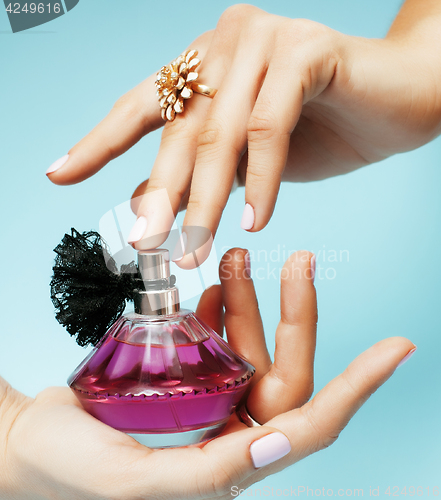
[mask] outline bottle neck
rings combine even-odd
[[[174,314],[180,311],[179,291],[176,287],[160,290],[136,290],[134,296],[135,313],[142,315],[154,316],[155,315],[161,316]]]
[[[175,314],[180,310],[179,295],[178,289],[175,286],[175,276],[170,274],[170,258],[168,250],[164,249],[155,249],[138,252],[138,267],[143,285],[135,291],[134,295],[135,313],[148,316],[162,316]]]

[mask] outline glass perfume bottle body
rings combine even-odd
[[[245,393],[254,371],[252,365],[232,351],[228,344],[190,311],[182,310],[175,314],[167,316],[146,316],[134,313],[121,316],[91,353],[69,377],[68,383],[86,410],[100,420],[117,429],[128,433],[147,446],[156,447],[183,446],[205,441],[214,437],[222,431],[235,407]]]

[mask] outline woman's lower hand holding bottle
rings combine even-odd
[[[224,254],[220,267],[221,285],[215,285],[204,292],[197,311],[197,315],[220,333],[225,323],[228,340],[234,349],[249,360],[257,368],[245,404],[252,418],[264,425],[248,428],[234,413],[225,430],[219,437],[199,446],[159,450],[146,448],[127,435],[100,422],[86,412],[70,389],[61,387],[51,387],[39,393],[35,399],[23,396],[0,378],[0,490],[2,498],[20,499],[130,499],[134,498],[163,499],[231,498],[234,493],[332,444],[357,410],[381,384],[387,380],[402,361],[407,359],[416,348],[409,340],[399,337],[388,338],[374,345],[354,360],[345,371],[309,400],[313,391],[313,367],[317,316],[316,295],[313,280],[315,260],[310,252],[297,252],[288,259],[282,271],[281,300],[281,320],[276,332],[276,348],[273,364],[267,349],[252,279],[249,275],[249,259],[245,250],[233,249]]]

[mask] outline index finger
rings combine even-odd
[[[57,160],[48,170],[46,174],[53,183],[61,185],[66,185],[78,183],[92,176],[113,159],[127,151],[145,135],[158,128],[163,124],[155,92],[155,75],[152,75],[117,100],[109,114],[87,135],[72,148],[64,158],[64,162]]]

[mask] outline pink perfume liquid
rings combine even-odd
[[[244,394],[255,369],[251,365],[232,351],[226,342],[189,311],[182,311],[170,319],[150,321],[143,316],[134,314],[123,316],[114,324],[100,343],[69,378],[68,383],[86,410],[101,421],[117,429],[131,434],[143,443],[153,447],[179,446],[210,439],[222,431],[235,407]]]

